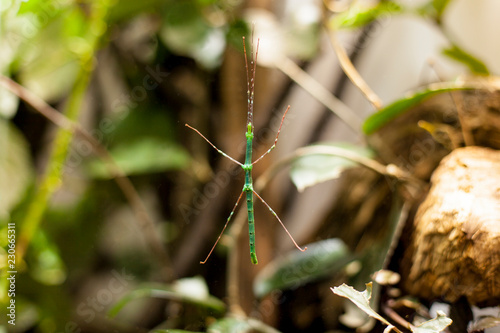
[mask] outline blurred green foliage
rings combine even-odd
[[[452,45],[452,46],[443,50],[443,54],[467,66],[472,73],[480,75],[489,75],[490,73],[486,65],[479,59],[456,45]]]
[[[173,285],[148,285],[140,286],[126,295],[112,307],[109,311],[110,316],[114,317],[130,302],[137,298],[146,297],[162,298],[195,305],[211,313],[219,316],[223,314],[225,310],[225,304],[220,300],[214,297],[209,294],[208,287],[202,277],[195,277],[176,280]]]
[[[243,1],[227,0],[114,0],[102,1],[80,0],[5,0],[0,5],[0,73],[15,80],[57,109],[70,120],[79,124],[107,150],[125,175],[130,177],[156,224],[152,233],[160,235],[161,245],[182,259],[183,253],[175,252],[192,225],[179,216],[177,205],[195,197],[202,169],[211,177],[212,170],[190,156],[186,147],[190,145],[183,126],[187,119],[196,118],[199,123],[213,122],[217,115],[214,110],[221,109],[219,92],[212,88],[221,80],[220,67],[229,48],[242,51],[241,36],[249,36],[251,28],[242,15]],[[9,302],[7,273],[8,243],[8,222],[15,223],[17,247],[24,252],[16,258],[16,332],[88,332],[133,331],[140,326],[157,327],[153,332],[230,331],[252,329],[264,332],[277,331],[258,319],[236,317],[224,291],[227,267],[217,261],[211,268],[200,267],[185,269],[179,277],[165,277],[162,270],[167,264],[155,256],[126,195],[115,185],[108,163],[96,156],[94,147],[72,130],[56,128],[36,115],[33,108],[0,86],[0,269],[0,307],[5,308]],[[365,280],[381,262],[388,240],[384,238],[374,255],[356,256],[339,238],[312,242],[307,253],[293,253],[276,259],[255,279],[254,294],[263,298],[273,290],[285,291],[343,273],[343,269],[356,258],[366,267],[355,278]],[[326,156],[304,156],[292,164],[291,178],[300,189],[336,178],[342,170],[352,168],[354,164],[342,158]],[[302,26],[298,17],[290,20],[285,49],[275,52],[305,60],[315,57],[319,49],[321,17],[319,11]],[[329,22],[337,29],[361,28],[385,16],[411,12],[408,8],[385,0],[369,8],[355,5]],[[436,93],[461,89],[454,86],[427,90],[393,103],[366,120],[363,130],[369,135],[417,103]],[[444,53],[466,65],[474,73],[488,74],[487,66],[453,43]],[[439,22],[450,1],[430,1],[412,12]],[[354,145],[328,143],[366,157],[374,157],[373,151]],[[396,203],[388,224],[391,229],[403,211],[401,203]],[[209,153],[190,146],[194,152],[208,160]],[[195,271],[205,277],[185,278]],[[186,329],[172,331],[161,325]]]
[[[448,92],[456,90],[472,89],[474,85],[472,82],[468,88],[467,84],[457,83],[445,83],[443,84],[437,84],[428,86],[423,90],[408,94],[408,96],[394,102],[384,107],[378,112],[373,114],[366,119],[363,125],[363,130],[365,134],[369,135],[374,133],[390,121],[409,110],[420,103],[434,95],[445,92]]]
[[[255,280],[253,289],[256,296],[261,298],[275,290],[285,290],[291,288],[296,288],[309,282],[341,272],[344,267],[355,259],[341,239],[328,239],[307,245],[307,250],[304,254],[294,252],[267,265],[265,270],[261,271]]]

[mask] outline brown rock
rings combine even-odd
[[[432,185],[426,198],[417,211],[414,221],[414,229],[410,239],[410,243],[403,257],[402,272],[406,277],[403,283],[406,290],[415,295],[429,300],[441,298],[449,302],[455,302],[462,296],[466,297],[471,304],[484,305],[500,305],[500,151],[482,147],[466,147],[454,150],[443,159],[431,178]]]

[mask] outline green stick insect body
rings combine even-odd
[[[248,218],[250,255],[251,261],[254,265],[258,263],[256,252],[255,243],[254,205],[253,201],[254,195],[264,204],[277,219],[288,235],[296,247],[301,251],[305,251],[307,247],[303,249],[299,247],[280,219],[271,207],[261,198],[259,194],[254,191],[253,186],[252,169],[254,164],[261,160],[265,156],[271,152],[275,148],[282,125],[290,106],[288,106],[283,116],[273,145],[259,158],[252,162],[252,151],[254,134],[253,119],[254,89],[257,55],[258,54],[259,38],[257,42],[255,57],[251,49],[251,56],[250,67],[248,63],[245,42],[245,37],[243,37],[243,44],[245,59],[245,64],[247,79],[248,111],[247,115],[246,146],[245,162],[243,164],[228,155],[219,149],[206,138],[196,129],[186,124],[184,124],[198,134],[223,156],[229,159],[242,167],[245,173],[245,183],[241,192],[219,236],[205,260],[199,263],[205,264],[222,236],[244,193],[246,197]]]

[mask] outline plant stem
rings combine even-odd
[[[361,92],[374,107],[375,109],[380,110],[383,104],[380,99],[369,86],[361,76],[352,63],[349,58],[345,49],[339,42],[336,36],[336,32],[331,29],[325,28],[329,36],[332,45],[337,56],[339,60],[340,65],[347,76],[351,81]]]
[[[22,224],[21,225],[22,229],[20,234],[17,253],[17,260],[21,262],[30,243],[41,222],[43,216],[47,208],[49,199],[60,186],[64,163],[73,137],[73,132],[65,130],[58,129],[53,145],[46,171],[41,180],[37,190],[28,208]],[[68,120],[74,120],[78,118],[81,103],[83,99],[89,80],[90,74],[88,70],[84,69],[88,64],[83,64],[82,69],[78,77],[67,105],[65,114]]]
[[[275,63],[276,68],[277,68],[289,77],[301,87],[331,111],[355,131],[359,132],[361,127],[362,121],[355,113],[355,112],[335,96],[306,72],[299,67],[296,63],[285,56]]]

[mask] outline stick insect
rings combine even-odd
[[[287,107],[282,118],[276,137],[272,146],[261,156],[252,162],[252,144],[254,136],[253,116],[256,64],[259,45],[259,38],[257,41],[255,56],[253,50],[253,44],[250,49],[251,58],[249,66],[245,42],[245,37],[243,37],[243,47],[245,59],[245,65],[247,80],[248,109],[245,135],[246,137],[246,147],[245,162],[242,163],[231,157],[219,149],[196,129],[187,124],[184,125],[191,129],[201,136],[206,141],[219,153],[242,167],[245,173],[245,182],[242,190],[221,232],[205,260],[199,263],[205,264],[209,258],[223,234],[235,211],[244,193],[245,195],[247,204],[249,235],[250,257],[253,264],[258,264],[255,246],[254,204],[254,195],[263,203],[276,218],[292,241],[297,249],[303,252],[307,247],[302,248],[298,245],[273,209],[269,206],[253,188],[252,169],[254,164],[258,162],[275,148],[285,117],[291,106]]]

